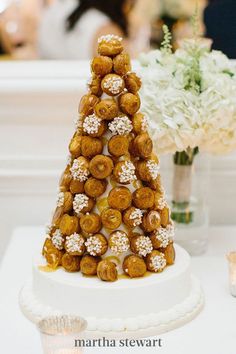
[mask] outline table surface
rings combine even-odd
[[[164,345],[160,348],[128,348],[121,351],[135,354],[160,352],[162,354],[236,354],[236,299],[229,294],[228,285],[228,275],[227,262],[225,256],[228,252],[236,249],[236,226],[216,227],[210,229],[210,245],[207,253],[200,257],[193,257],[192,262],[193,273],[201,280],[205,295],[205,306],[202,312],[195,320],[180,328],[160,336]],[[42,354],[40,338],[35,326],[23,317],[18,306],[18,294],[24,282],[28,280],[31,275],[32,256],[42,244],[43,229],[38,227],[21,227],[14,231],[0,268],[0,338],[1,352],[5,354]],[[120,354],[121,350],[117,348],[101,348],[91,349],[85,348],[84,353],[103,353]]]

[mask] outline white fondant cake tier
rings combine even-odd
[[[62,269],[49,273],[40,270],[39,266],[44,264],[43,258],[33,264],[33,280],[24,287],[20,295],[20,305],[25,315],[35,323],[45,316],[53,314],[68,314],[79,315],[86,318],[88,322],[88,330],[91,334],[96,332],[127,333],[131,331],[136,331],[136,335],[147,335],[156,334],[177,327],[193,318],[201,309],[203,302],[203,298],[200,286],[197,280],[191,276],[189,254],[176,244],[176,260],[175,265],[166,268],[162,274],[150,274],[143,278],[133,279],[125,278],[113,283],[102,282],[95,277],[85,277],[80,273],[67,273]]]

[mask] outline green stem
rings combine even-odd
[[[195,155],[197,155],[199,151],[198,147],[197,147],[193,149],[192,148],[188,148],[184,151],[179,152],[177,151],[174,155],[174,164],[179,165],[185,166],[189,166],[193,164],[194,159]]]
[[[172,203],[172,215],[171,215],[173,220],[180,224],[188,224],[192,222],[193,222],[194,217],[194,213],[189,209],[189,201],[183,202],[177,202],[173,200]],[[189,148],[185,151],[177,152],[174,155],[174,163],[175,165],[184,166],[191,166],[193,163],[195,155],[198,154],[199,150],[197,147],[193,149]]]

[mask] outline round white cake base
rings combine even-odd
[[[99,338],[103,336],[114,339],[137,338],[142,338],[154,336],[170,331],[184,325],[194,319],[202,310],[204,303],[204,298],[199,281],[193,276],[192,277],[191,282],[192,288],[189,296],[181,303],[166,311],[162,311],[158,313],[154,313],[144,316],[139,316],[127,319],[113,319],[115,320],[100,318],[85,318],[88,322],[88,327],[85,334],[85,338]],[[32,283],[28,282],[23,288],[20,293],[19,300],[20,306],[23,313],[30,321],[36,324],[44,317],[63,314],[62,312],[51,308],[40,303],[34,296],[32,290]],[[127,328],[127,322],[130,322],[132,329]],[[119,326],[119,332],[115,327]]]
[[[38,265],[42,265],[43,260],[36,261],[33,268],[33,280],[27,283],[21,291],[19,299],[21,310],[29,320],[36,323],[44,317],[55,315],[78,315],[85,318],[89,324],[86,333],[86,338],[98,338],[102,336],[109,338],[137,338],[158,335],[183,325],[191,320],[201,311],[204,302],[202,290],[199,281],[191,275],[190,266],[190,256],[180,247],[176,245],[176,261],[175,265],[168,267],[163,273],[151,275],[147,277],[138,279],[120,279],[114,283],[108,283],[102,282],[96,278],[87,278],[78,273],[66,273],[62,268],[52,273],[47,273],[40,270]]]

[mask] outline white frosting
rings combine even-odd
[[[64,314],[79,315],[86,318],[88,322],[88,331],[114,332],[147,329],[154,326],[157,334],[164,325],[171,329],[173,325],[177,326],[198,311],[202,305],[202,293],[198,282],[192,280],[190,270],[190,256],[181,248],[176,245],[176,261],[175,266],[169,267],[162,273],[138,279],[121,279],[113,283],[100,282],[97,278],[87,278],[78,273],[68,273],[61,269],[51,273],[40,271],[38,265],[44,261],[35,262],[33,269],[33,281],[26,285],[22,291],[20,297],[21,308],[27,317],[36,322],[45,315],[58,314]],[[66,292],[67,296],[61,296]]]
[[[107,338],[122,338],[129,337],[134,338],[161,334],[161,333],[166,332],[185,324],[194,318],[201,310],[204,303],[204,299],[201,287],[199,282],[193,275],[191,278],[191,289],[190,293],[183,301],[176,305],[165,311],[153,312],[146,315],[137,315],[136,317],[120,318],[115,318],[85,317],[88,323],[88,327],[86,333],[86,337],[97,337],[105,332]],[[61,315],[66,314],[61,311],[52,308],[41,303],[36,299],[32,289],[32,283],[30,282],[25,285],[20,294],[19,299],[20,306],[23,313],[28,319],[34,323],[36,323],[44,317],[56,315]]]
[[[59,309],[63,312],[73,314],[73,312],[80,313],[81,316],[110,317],[132,317],[138,314],[142,315],[156,311],[166,310],[182,301],[189,294],[191,286],[190,275],[190,258],[186,251],[175,244],[176,252],[176,261],[174,265],[167,267],[162,273],[135,279],[120,279],[115,283],[101,282],[97,277],[84,277],[80,272],[74,273],[65,272],[62,267],[55,272],[49,273],[39,270],[38,265],[45,264],[45,260],[42,258],[35,262],[33,268],[33,290],[39,301],[53,308]],[[67,296],[58,296],[65,292],[65,288]],[[96,301],[93,300],[95,295]]]

